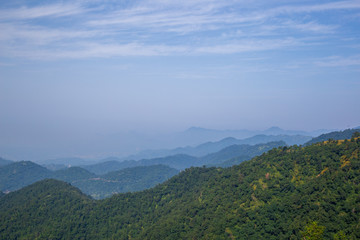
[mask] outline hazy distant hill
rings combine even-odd
[[[116,171],[125,168],[129,167],[133,167],[135,166],[134,162],[132,166],[129,165],[131,165],[130,163],[126,161],[122,162],[118,161],[104,161],[106,162],[95,163],[97,164],[81,166],[83,168],[93,173],[100,175],[105,174],[112,171]]]
[[[165,181],[171,177],[179,173],[179,171],[173,168],[167,166],[161,165],[154,165],[150,166],[143,166],[128,168],[117,171],[110,172],[107,174],[99,176],[96,178],[91,178],[83,180],[73,182],[72,184],[81,189],[85,193],[91,196],[96,199],[99,199],[111,196],[115,193],[119,193],[139,191],[153,187],[156,185]]]
[[[116,161],[111,161],[99,163],[93,165],[81,166],[94,174],[104,174],[108,172],[136,166],[147,166],[160,164],[169,166],[176,169],[181,170],[194,166],[210,165],[223,166],[228,166],[229,163],[222,165],[226,161],[236,157],[242,157],[233,163],[236,164],[240,163],[239,161],[251,159],[251,157],[259,155],[275,147],[287,145],[284,141],[280,141],[276,142],[271,142],[263,144],[251,145],[245,144],[228,146],[217,152],[206,155],[202,157],[195,157],[183,154],[176,155],[159,158],[144,159],[136,161],[135,160],[118,162]],[[221,144],[223,147],[232,142],[239,142],[235,139],[226,138]]]
[[[23,161],[17,162],[0,167],[0,191],[12,191],[16,190],[40,180],[51,177],[52,176],[52,172],[44,167],[29,161]]]
[[[272,127],[268,129],[264,130],[249,130],[245,129],[237,130],[219,130],[209,129],[197,127],[192,127],[183,132],[178,134],[178,138],[184,138],[184,139],[188,138],[189,141],[187,141],[189,145],[195,144],[197,143],[191,143],[196,141],[202,140],[199,142],[216,141],[228,137],[232,137],[242,139],[251,137],[257,135],[293,135],[316,136],[331,131],[329,130],[318,130],[310,132],[303,131],[289,130],[285,130],[278,127]]]
[[[74,158],[70,157],[68,158],[62,158],[50,159],[42,161],[38,161],[36,162],[42,165],[49,165],[49,167],[54,169],[55,170],[60,170],[55,168],[62,168],[62,166],[69,167],[74,166],[78,166],[92,164],[95,162],[86,159],[78,158]]]
[[[199,159],[202,165],[213,166],[228,166],[230,159],[233,165],[238,164],[243,161],[250,159],[255,156],[261,155],[263,153],[275,148],[282,146],[286,146],[286,143],[283,141],[279,141],[277,142],[271,142],[264,144],[259,144],[251,146],[246,144],[238,145],[233,145],[223,149],[221,151],[211,154],[205,156]],[[232,160],[237,157],[237,161]]]
[[[69,168],[63,169],[53,172],[52,178],[53,178],[64,181],[70,183],[81,180],[93,178],[97,177],[97,175],[84,169],[80,167],[71,167]]]
[[[4,166],[12,163],[14,162],[0,157],[0,166]]]
[[[90,145],[86,147],[83,146],[83,155],[99,155],[98,151],[103,152],[112,152],[123,160],[136,160],[165,157],[172,155],[183,154],[200,157],[207,154],[216,152],[225,147],[236,144],[255,144],[264,143],[272,141],[285,141],[288,145],[299,144],[303,144],[311,139],[309,136],[313,137],[330,131],[328,130],[321,130],[310,132],[303,131],[285,130],[277,127],[273,127],[265,130],[218,130],[192,127],[184,131],[176,133],[153,136],[144,135],[137,133],[116,133],[98,138]],[[43,160],[32,159],[41,165],[45,165],[52,170],[57,170],[61,169],[63,164],[67,167],[72,166],[78,166],[94,164],[94,160],[72,157],[67,158],[62,158]],[[257,135],[274,135],[272,136],[284,135],[280,138],[260,139],[261,137],[257,137],[252,140],[240,142],[232,142],[225,145],[220,145],[226,142],[221,143],[221,140],[227,138],[233,138],[240,141],[246,138],[251,138]],[[115,157],[115,159],[104,159],[100,161],[120,160]],[[205,143],[210,143],[203,146],[198,146]],[[65,151],[60,154],[67,154]],[[219,141],[219,146],[216,145]],[[287,140],[285,136],[288,136]]]
[[[92,201],[71,186],[54,180],[46,180],[0,198],[0,222],[2,239],[161,239],[360,239],[359,222],[360,160],[358,156],[360,149],[360,138],[347,141],[332,141],[304,147],[297,146],[276,148],[260,156],[230,168],[190,168],[152,189],[135,193],[120,194],[101,201]]]
[[[92,165],[82,166],[84,168],[96,174],[104,174],[109,172],[123,169],[128,168],[140,166],[162,165],[166,165],[178,169],[184,169],[190,166],[193,166],[197,159],[198,158],[182,154],[170,156],[159,158],[148,159],[144,159],[137,161],[133,160],[120,162],[114,161],[103,162]]]
[[[194,147],[185,147],[167,150],[150,150],[144,151],[138,154],[129,156],[125,159],[139,160],[138,159],[161,157],[179,154],[184,154],[192,156],[201,157],[211,153],[214,153],[224,148],[232,145],[236,145],[247,144],[252,145],[276,141],[284,141],[288,145],[299,145],[303,144],[308,141],[311,140],[311,136],[297,135],[266,135],[262,134],[258,135],[244,139],[237,139],[233,137],[228,137],[216,142],[207,142]]]
[[[326,141],[330,139],[337,140],[347,139],[351,139],[352,135],[356,132],[360,132],[360,129],[358,128],[354,128],[356,129],[347,129],[343,131],[337,131],[324,134],[320,135],[321,136],[316,137],[305,143],[305,145],[310,145],[319,142]]]

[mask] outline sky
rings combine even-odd
[[[360,0],[341,1],[274,0],[186,0],[178,1],[156,0],[149,1],[141,0],[74,0],[70,1],[24,0],[0,1],[0,155],[16,158],[27,158],[25,149],[35,157],[60,156],[59,150],[74,148],[76,142],[90,142],[99,137],[133,133],[153,135],[181,131],[193,126],[215,129],[264,129],[274,126],[293,130],[342,129],[360,126]],[[65,154],[79,154],[76,150]],[[21,149],[25,154],[15,154]]]

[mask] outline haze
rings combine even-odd
[[[95,0],[51,1],[19,1],[0,1],[0,156],[16,160],[28,159],[32,160],[72,156],[93,158],[125,155],[142,149],[168,147],[152,140],[194,126],[215,129],[244,129],[261,130],[274,126],[293,130],[342,129],[359,126],[360,78],[360,1],[260,1],[214,0],[169,1],[163,0],[141,1],[99,1]]]

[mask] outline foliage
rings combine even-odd
[[[83,234],[86,229],[86,212],[91,211],[93,204],[93,200],[91,200],[77,189],[66,183],[55,180],[46,179],[24,188],[19,191],[10,193],[0,199],[0,207],[1,211],[0,224],[0,239],[84,239]]]
[[[305,231],[301,232],[304,240],[322,240],[323,238],[323,234],[325,227],[323,226],[318,226],[317,222],[311,222],[305,227]]]

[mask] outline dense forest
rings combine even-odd
[[[145,191],[134,193],[118,194],[104,200],[92,200],[71,185],[55,180],[44,180],[0,198],[0,239],[7,239],[360,239],[360,138],[352,138],[351,140],[327,141],[304,147],[295,146],[275,148],[251,160],[229,168],[210,167],[193,167],[185,170],[164,183]]]

